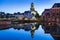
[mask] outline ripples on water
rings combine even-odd
[[[24,25],[20,24],[18,25],[12,25],[11,28],[7,29],[9,28],[1,29],[0,32],[0,40],[54,40],[52,36],[49,34],[48,33],[46,34],[42,28],[42,26],[40,25],[34,25],[30,24]],[[35,27],[38,26],[40,27]],[[19,28],[19,29],[18,30],[18,28]]]

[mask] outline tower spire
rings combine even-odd
[[[32,1],[30,10],[32,11],[36,10],[34,8],[34,3]]]

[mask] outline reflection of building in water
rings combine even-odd
[[[37,30],[39,28],[39,24],[37,24],[33,26],[31,30],[31,37],[34,38],[34,34],[35,30]]]
[[[31,29],[34,25],[30,23],[25,23],[23,24],[14,24],[11,26],[15,29],[24,29],[26,31],[32,30]]]
[[[34,25],[31,30],[31,37],[34,38],[34,33],[36,29],[36,26]]]
[[[50,33],[53,37],[55,40],[59,39],[60,40],[60,28],[57,26],[47,26],[45,22],[44,26],[42,26],[45,31],[45,33]]]
[[[36,31],[39,27],[39,24],[27,23],[24,24],[15,24],[11,26],[15,29],[19,29],[18,30],[22,29],[26,31],[30,31],[32,39],[34,36],[35,29]]]
[[[11,28],[10,27],[10,25],[8,24],[1,24],[0,26],[0,30],[3,30]]]
[[[31,37],[34,38],[34,34],[35,30],[31,30]]]
[[[18,30],[22,29],[26,31],[30,31],[32,39],[34,36],[35,29],[36,31],[39,27],[39,24],[27,23],[23,23],[25,24],[14,24],[11,26],[15,29],[19,29]]]
[[[45,33],[50,33],[55,40],[59,39],[60,40],[60,28],[57,26],[42,26],[45,31]]]

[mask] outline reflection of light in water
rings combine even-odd
[[[36,22],[33,24],[38,24]]]
[[[35,25],[32,29],[33,30],[37,29],[36,28]]]
[[[22,26],[24,24],[20,24],[17,26]]]
[[[49,22],[48,24],[50,25],[52,23]]]
[[[29,23],[24,23],[24,25],[27,25],[31,23]]]

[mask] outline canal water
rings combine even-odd
[[[54,40],[54,39],[49,33],[45,33],[45,31],[43,30],[41,25],[29,24],[19,24],[15,25],[16,24],[12,25],[8,28],[3,29],[5,28],[1,28],[0,33],[0,40]],[[6,26],[5,25],[5,27],[6,27]]]

